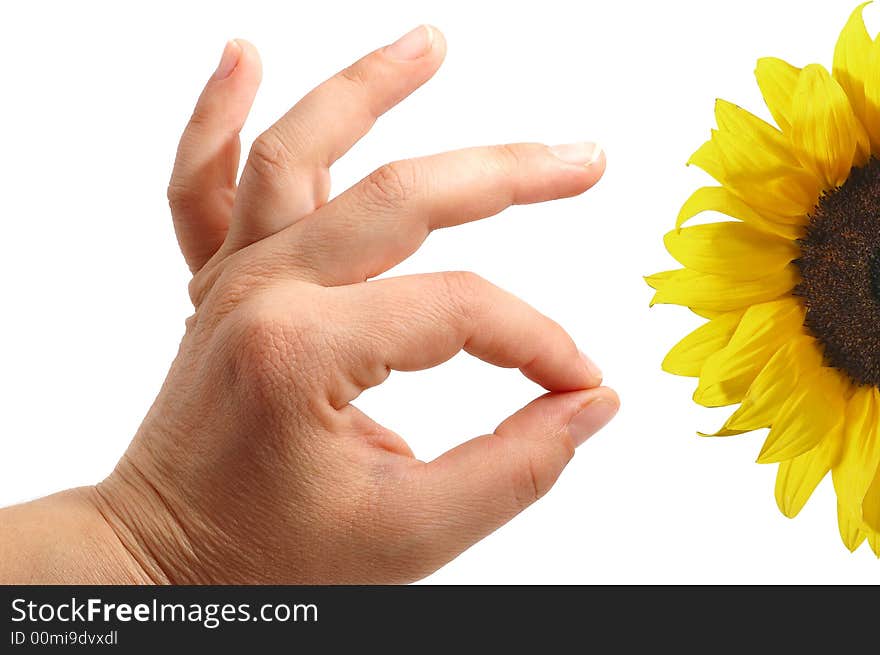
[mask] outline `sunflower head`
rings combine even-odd
[[[647,277],[655,292],[653,302],[686,306],[709,321],[674,346],[662,364],[666,372],[700,379],[693,400],[707,407],[739,405],[721,428],[711,436],[731,436],[766,427],[770,430],[757,461],[778,464],[776,499],[782,513],[795,517],[830,470],[838,500],[838,526],[845,545],[853,551],[866,541],[880,558],[880,38],[871,39],[863,20],[864,3],[851,14],[835,47],[832,72],[817,63],[799,68],[775,58],[759,59],[755,76],[775,126],[729,102],[718,100],[715,109],[717,128],[688,161],[709,173],[719,184],[698,189],[683,205],[675,227],[664,239],[667,250],[684,268]],[[691,218],[709,210],[733,219],[683,227]]]

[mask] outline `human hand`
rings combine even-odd
[[[550,489],[578,446],[611,419],[619,405],[614,391],[600,386],[601,375],[560,326],[516,298],[471,273],[456,272],[371,280],[412,254],[432,230],[492,216],[512,204],[534,203],[581,194],[600,178],[606,165],[601,151],[588,143],[557,147],[523,144],[471,149],[386,165],[329,202],[329,167],[369,130],[375,119],[432,77],[445,55],[445,41],[438,30],[421,26],[393,45],[379,49],[315,89],[254,142],[237,188],[239,134],[260,81],[257,51],[245,41],[230,42],[183,135],[168,193],[179,243],[193,275],[190,293],[195,309],[166,382],[126,454],[107,480],[78,494],[100,512],[134,568],[131,579],[179,583],[401,583],[425,577],[519,513]],[[411,371],[437,366],[463,349],[494,365],[518,369],[549,391],[486,435],[466,442],[431,462],[418,461],[403,439],[370,419],[351,404],[363,390],[381,384],[392,370]]]

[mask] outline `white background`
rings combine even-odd
[[[311,87],[361,55],[424,21],[440,26],[448,38],[448,58],[436,78],[390,114],[334,170],[334,192],[343,189],[385,161],[478,144],[514,141],[600,140],[608,154],[608,172],[598,187],[577,199],[509,210],[499,217],[435,234],[396,273],[468,268],[519,295],[563,324],[602,367],[624,403],[618,419],[581,449],[553,491],[542,501],[428,580],[437,583],[852,583],[880,581],[880,565],[866,546],[851,556],[839,541],[830,479],[825,481],[798,520],[783,519],[772,500],[775,469],[753,463],[764,435],[701,441],[695,431],[719,426],[727,412],[698,409],[689,399],[695,383],[660,373],[662,355],[699,320],[680,307],[647,308],[651,293],[640,276],[675,267],[660,243],[687,194],[708,179],[683,163],[710,133],[714,98],[724,97],[767,116],[751,74],[757,57],[776,54],[797,64],[830,63],[836,37],[856,1],[626,2],[259,2],[198,3],[30,3],[3,7],[0,188],[2,304],[0,330],[0,505],[17,502],[67,487],[97,482],[113,468],[161,384],[190,310],[186,290],[188,275],[177,250],[164,195],[177,138],[227,39],[240,36],[255,42],[264,57],[264,81],[244,134],[245,145]],[[461,356],[435,371],[393,375],[386,385],[362,397],[359,406],[407,438],[420,458],[431,458],[464,438],[488,431],[541,390],[519,376]],[[880,9],[868,8],[869,24],[880,26]]]

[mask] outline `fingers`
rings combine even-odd
[[[347,324],[339,338],[339,350],[349,358],[342,370],[349,375],[331,394],[334,406],[341,407],[355,398],[365,389],[380,384],[391,370],[412,371],[436,366],[463,350],[496,366],[520,369],[524,375],[551,391],[568,391],[594,387],[601,383],[601,371],[580,352],[571,338],[559,325],[521,300],[471,273],[442,273],[394,278],[334,289],[337,302],[358,319]]]
[[[619,401],[612,389],[597,388],[585,391],[548,394],[536,400],[503,422],[492,435],[476,438],[453,449],[428,464],[411,467],[412,475],[402,487],[399,512],[413,518],[404,520],[415,527],[414,544],[434,568],[445,563],[510,520],[549,491],[574,453],[574,449],[608,423],[618,411]]]
[[[226,237],[234,194],[240,151],[239,135],[254,99],[261,77],[261,63],[256,49],[248,42],[240,39],[229,42],[225,48],[220,63],[199,98],[193,114],[182,136],[168,189],[168,196],[178,240],[189,267],[195,272],[213,255]]]
[[[510,205],[536,203],[580,194],[595,184],[604,172],[605,160],[601,150],[593,144],[575,144],[551,148],[537,143],[466,149],[424,158],[399,162],[383,167],[315,213],[270,240],[266,255],[289,268],[294,276],[329,285],[339,285],[362,281],[386,271],[413,253],[433,229],[447,227],[495,215]]]
[[[435,28],[420,26],[393,44],[373,52],[310,92],[281,119],[255,141],[242,176],[238,202],[227,248],[237,249],[275,233],[313,211],[326,202],[330,190],[329,167],[367,133],[378,117],[397,104],[432,77],[445,56],[445,42],[441,33]]]

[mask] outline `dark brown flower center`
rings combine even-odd
[[[880,160],[872,159],[866,166],[853,169],[847,181],[840,187],[823,195],[811,215],[806,234],[799,242],[801,255],[797,262],[802,280],[795,290],[795,295],[801,297],[807,311],[805,326],[823,344],[826,363],[845,373],[857,384],[880,386]]]

